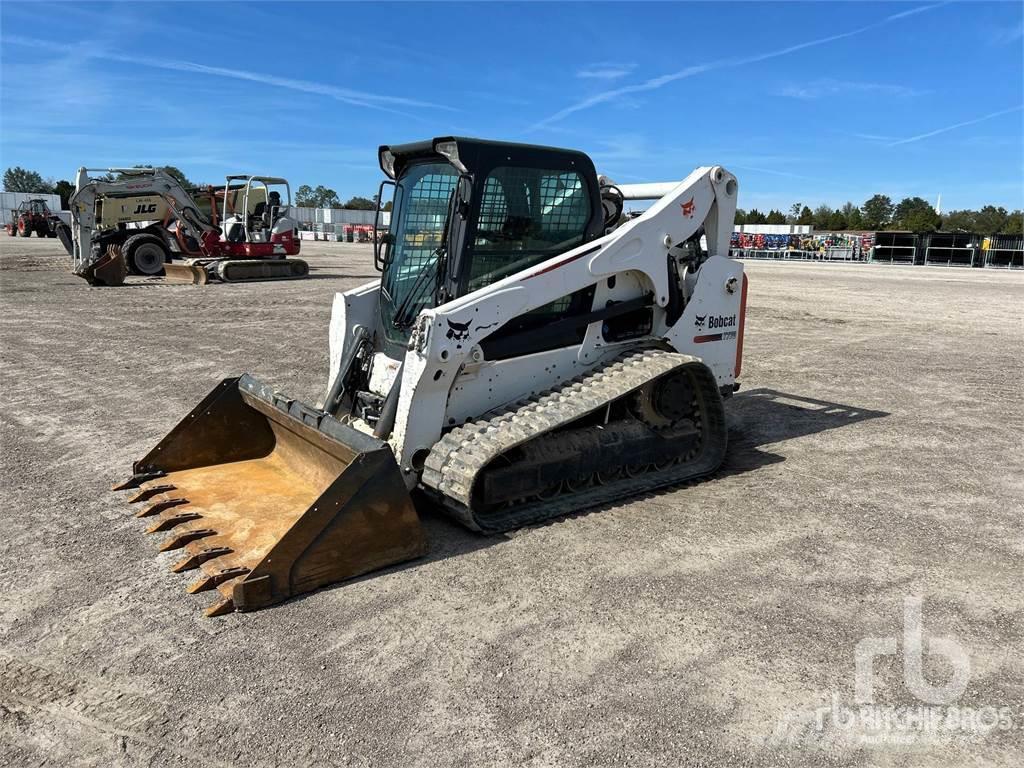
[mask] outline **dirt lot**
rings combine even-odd
[[[331,295],[375,276],[367,246],[304,243],[315,279],[274,285],[169,286],[139,279],[124,289],[91,289],[70,274],[57,241],[0,239],[3,512],[0,516],[0,765],[254,765],[1012,765],[1024,762],[1024,597],[1022,401],[1024,273],[766,262],[746,265],[751,278],[743,390],[730,402],[731,446],[726,470],[710,481],[565,519],[509,537],[482,539],[426,511],[432,553],[427,559],[254,614],[204,619],[205,595],[190,596],[122,498],[107,489],[222,377],[248,371],[311,403],[324,394]],[[949,635],[970,659],[969,679],[953,703],[960,713],[1004,709],[999,726],[971,729],[960,715],[931,730],[916,726],[954,711],[912,685],[913,649],[874,660],[874,702],[891,708],[909,730],[872,731],[856,720],[855,649],[863,638],[904,638],[904,599],[923,598],[924,676],[935,686],[964,670],[937,640]]]

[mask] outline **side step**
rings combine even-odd
[[[223,381],[133,468],[133,476],[114,490],[138,488],[130,502],[149,502],[135,515],[152,519],[146,533],[169,533],[160,550],[184,549],[184,557],[173,566],[174,572],[199,568],[200,578],[188,588],[189,593],[217,589],[222,598],[206,611],[210,615],[263,608],[299,594],[426,554],[426,540],[390,446],[296,401],[283,398],[248,375]]]

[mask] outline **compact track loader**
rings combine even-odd
[[[189,591],[216,589],[220,597],[207,613],[259,609],[306,591],[422,555],[427,547],[412,499],[436,503],[468,528],[488,535],[712,473],[720,466],[727,446],[723,398],[733,393],[740,370],[747,282],[741,264],[727,257],[738,191],[736,178],[720,167],[700,167],[679,183],[618,185],[597,174],[589,157],[577,151],[449,137],[379,149],[385,180],[378,198],[394,200],[390,231],[375,247],[381,280],[336,295],[330,329],[330,370],[323,404],[307,407],[246,375],[223,381],[134,467],[133,476],[117,488],[133,488],[152,532],[168,532],[162,548],[183,550],[175,570],[200,570]],[[639,217],[623,215],[625,200],[655,200]]]

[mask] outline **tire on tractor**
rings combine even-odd
[[[167,249],[157,236],[143,233],[131,236],[124,243],[122,247],[126,262],[132,273],[147,276],[164,275],[164,265],[168,258]]]
[[[19,218],[17,225],[17,231],[19,236],[24,237],[31,237],[31,228],[28,223],[24,218]]]

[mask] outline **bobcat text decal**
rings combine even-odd
[[[707,316],[695,316],[695,325],[698,330],[703,330],[705,326],[709,329],[735,329],[737,325],[737,318],[735,314],[734,315],[724,316],[713,315]],[[732,330],[719,333],[699,335],[694,337],[694,343],[704,343],[723,340],[736,339],[736,331]]]

